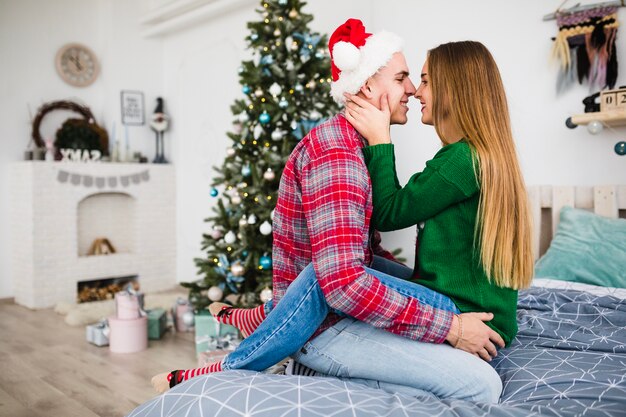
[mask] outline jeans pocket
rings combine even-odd
[[[347,368],[342,364],[338,362],[330,355],[326,353],[323,349],[319,349],[314,343],[308,342],[293,356],[294,360],[320,373],[337,377],[347,377],[348,375]]]

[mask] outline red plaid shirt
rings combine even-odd
[[[369,245],[369,229],[372,210],[372,193],[370,179],[361,149],[365,141],[341,113],[311,131],[294,149],[283,171],[273,223],[273,285],[274,303],[279,302],[290,284],[307,265],[312,262],[323,292],[330,307],[374,326],[411,339],[441,344],[447,335],[452,321],[452,314],[418,302],[382,285],[378,279],[364,271],[364,266],[371,264],[372,250]],[[316,334],[328,328],[340,320],[338,315],[331,312]]]

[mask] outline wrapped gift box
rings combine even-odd
[[[166,311],[161,308],[156,308],[147,311],[148,323],[148,338],[154,340],[162,339],[161,338],[166,330],[167,326],[167,320]]]
[[[220,343],[220,339],[224,338],[228,335],[230,340],[234,340],[237,339],[239,333],[236,327],[219,323],[209,312],[195,315],[195,330],[196,352],[198,353],[211,350],[215,350]]]
[[[91,343],[97,346],[109,346],[109,337],[108,339],[109,330],[108,321],[104,320],[96,324],[93,324],[86,326],[86,340]]]
[[[185,323],[185,319],[184,318],[186,313],[190,313],[193,314],[193,307],[189,301],[179,297],[177,301],[172,309],[172,314],[174,326],[175,330],[179,332],[189,332],[193,331],[194,324],[189,325]]]
[[[135,319],[122,320],[115,317],[109,317],[110,333],[109,347],[111,352],[116,353],[129,353],[138,352],[146,349],[148,345],[148,320],[146,316]]]
[[[141,310],[143,302],[143,294],[134,293],[134,294],[127,291],[123,291],[115,294],[116,318],[124,320],[136,319],[141,316]]]

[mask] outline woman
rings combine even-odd
[[[382,230],[391,230],[421,223],[416,275],[421,285],[379,273],[375,274],[385,285],[430,305],[456,313],[492,311],[495,317],[490,324],[508,344],[517,332],[515,316],[518,289],[528,285],[532,274],[529,217],[524,187],[515,154],[504,93],[496,65],[487,49],[477,42],[458,42],[439,46],[429,52],[416,96],[422,104],[422,122],[433,125],[445,146],[427,165],[424,172],[415,174],[404,189],[399,186],[393,166],[393,150],[389,136],[389,110],[384,102],[382,111],[352,95],[346,109],[346,117],[371,144],[364,151],[372,179],[374,206],[373,223]],[[328,307],[316,282],[313,268],[309,265],[291,286],[273,313],[282,308],[283,312],[276,320],[271,313],[262,325],[277,336],[264,344],[271,352],[263,362],[258,351],[253,353],[255,364],[250,367],[249,356],[239,361],[236,352],[227,357],[225,369],[263,369],[298,350],[326,316]],[[216,305],[219,321],[244,327],[246,332],[252,332],[260,320],[249,319],[257,309],[247,311]],[[202,369],[157,375],[152,381],[158,391],[198,374],[222,370],[222,362]],[[296,321],[299,330],[285,333],[283,323],[290,320]],[[463,347],[462,327],[453,345]],[[494,356],[495,352],[479,352],[484,359]],[[396,274],[408,279],[410,274],[396,270]]]

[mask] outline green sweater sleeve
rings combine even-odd
[[[417,224],[436,215],[447,208],[469,198],[479,190],[469,145],[463,141],[445,146],[439,151],[432,160],[428,161],[423,172],[414,174],[405,186],[401,187],[398,180],[395,167],[394,148],[392,144],[385,144],[366,147],[363,151],[373,187],[373,222],[376,228],[381,231],[397,230]]]

